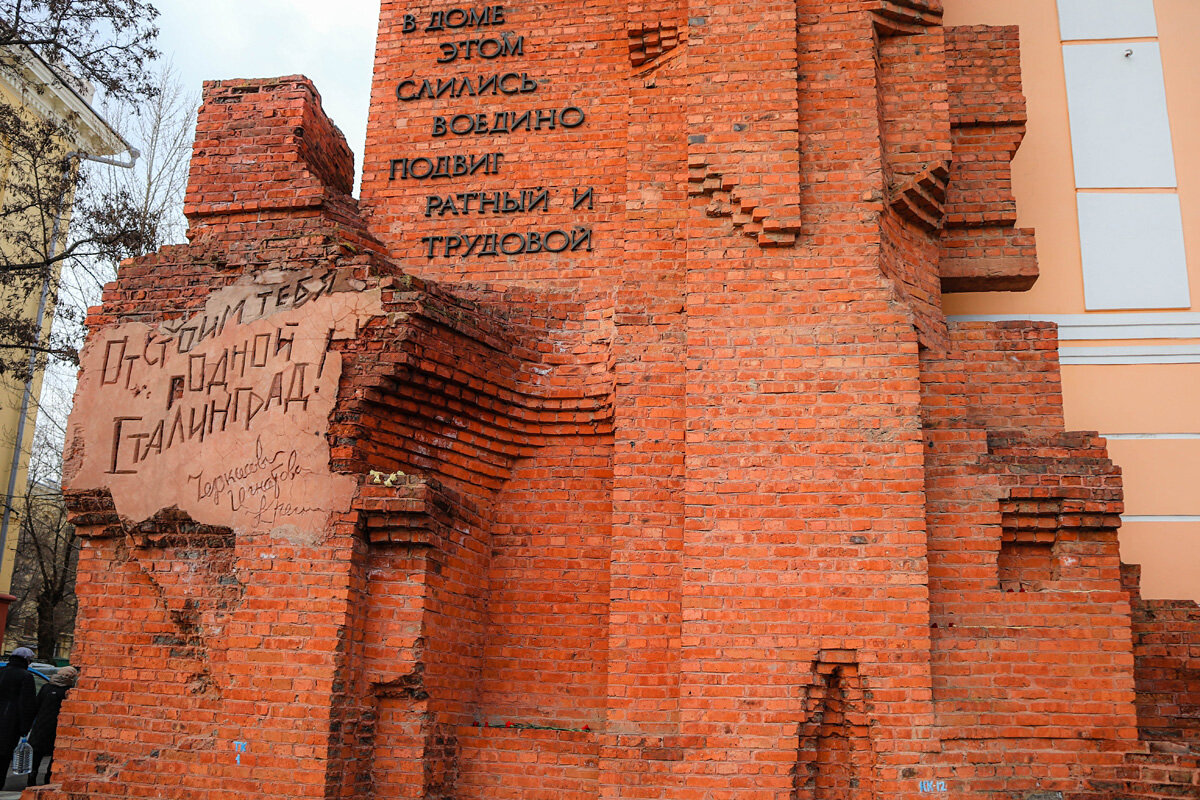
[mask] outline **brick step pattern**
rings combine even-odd
[[[902,216],[928,231],[935,231],[941,229],[945,218],[944,207],[950,172],[949,165],[941,160],[890,191],[890,206]]]
[[[631,63],[635,68],[655,60],[664,54],[673,50],[685,41],[686,34],[678,25],[656,21],[647,23],[632,23],[627,29],[629,40],[628,44]]]
[[[759,200],[748,196],[748,192],[731,176],[723,175],[712,170],[702,156],[689,156],[689,194],[693,196],[710,196],[712,201],[705,210],[709,217],[727,217],[745,234],[755,239],[760,247],[785,247],[794,245],[800,230],[798,215],[773,213]]]
[[[880,0],[874,10],[877,20],[877,25],[887,33],[896,34],[915,33],[925,28],[941,25],[943,8],[941,0]]]

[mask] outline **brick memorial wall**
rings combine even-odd
[[[64,708],[52,798],[350,798],[454,800],[852,800],[937,797],[1042,800],[1200,796],[1193,689],[1196,611],[1131,601],[1117,553],[1121,479],[1096,434],[1064,432],[1055,328],[1043,323],[947,323],[942,292],[1027,289],[1037,277],[1032,231],[1017,228],[1008,164],[1025,131],[1017,35],[1011,28],[943,28],[938,0],[647,3],[407,4],[383,2],[360,202],[351,198],[352,156],[304,77],[206,83],[187,197],[190,242],[126,264],[94,310],[67,448],[66,490],[81,537],[77,653],[86,675]]]

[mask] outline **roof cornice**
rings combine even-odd
[[[129,147],[120,134],[111,127],[76,89],[66,82],[32,49],[22,45],[0,46],[0,56],[9,61],[14,68],[0,68],[0,84],[43,116],[67,123],[73,134],[73,146],[95,156],[110,156],[126,151]]]

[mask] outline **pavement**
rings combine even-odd
[[[28,780],[28,776],[14,776],[9,768],[6,774],[6,779],[2,789],[0,789],[0,800],[18,800],[22,795],[22,791],[26,786]]]

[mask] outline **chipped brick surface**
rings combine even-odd
[[[1064,432],[1056,331],[1045,323],[946,323],[941,292],[1026,288],[1037,275],[1030,232],[1017,229],[1007,167],[1025,126],[1014,29],[943,29],[938,1],[553,3],[539,5],[411,8],[383,3],[361,204],[348,197],[350,153],[305,78],[207,83],[188,190],[189,242],[125,264],[89,317],[95,358],[86,359],[67,496],[82,539],[77,646],[86,676],[63,710],[57,785],[40,798],[415,798],[443,800],[719,800],[959,797],[986,800],[1195,796],[1194,609],[1131,598],[1118,558],[1121,479],[1097,434]],[[324,507],[293,525],[199,504],[176,485],[201,472],[223,475],[222,499],[267,498],[270,508]],[[306,479],[338,487],[333,500],[254,464],[304,435]],[[270,365],[286,355],[326,378],[301,385]],[[164,414],[166,440],[115,419],[142,416]],[[361,296],[332,336],[324,304]],[[155,476],[149,465],[177,447],[178,463]],[[153,334],[176,349],[168,360],[146,345]],[[174,408],[201,408],[209,409],[174,426]]]

